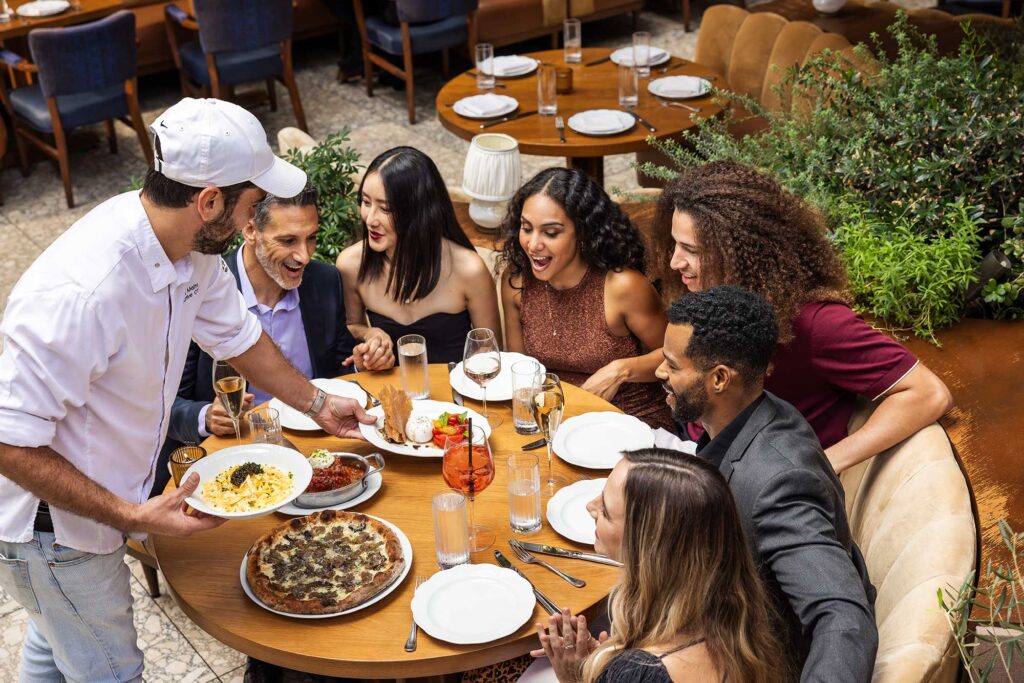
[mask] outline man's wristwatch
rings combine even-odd
[[[317,387],[317,392],[311,404],[310,408],[303,413],[306,416],[312,418],[319,414],[327,398],[327,393],[321,388]]]

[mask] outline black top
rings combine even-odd
[[[687,649],[704,641],[703,637],[683,644],[659,655],[655,655],[642,649],[633,649],[627,650],[616,656],[601,673],[598,678],[596,683],[672,683],[670,675],[662,662],[663,658],[676,652]]]
[[[368,310],[367,314],[371,326],[384,330],[391,338],[397,352],[398,339],[404,335],[417,334],[425,338],[429,363],[461,362],[463,358],[465,342],[472,325],[468,310],[457,313],[440,312],[429,315],[408,325],[401,324],[387,316]]]
[[[715,438],[711,439],[705,430],[697,442],[696,449],[696,454],[717,468],[720,468],[723,458],[753,413],[764,399],[764,392],[759,397],[733,419]]]

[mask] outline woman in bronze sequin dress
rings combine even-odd
[[[641,235],[617,205],[585,173],[565,168],[553,168],[543,171],[526,183],[512,200],[502,229],[505,241],[500,260],[507,349],[534,356],[563,381],[576,384],[651,425],[673,428],[664,393],[653,374],[662,360],[661,348],[667,321],[658,293],[644,275],[644,248]]]

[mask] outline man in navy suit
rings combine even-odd
[[[393,367],[394,359],[390,335],[373,327],[359,344],[347,329],[340,276],[334,265],[312,260],[319,224],[316,189],[308,184],[296,197],[285,199],[270,195],[255,206],[253,217],[242,231],[244,245],[224,256],[224,266],[234,275],[246,304],[289,362],[308,378],[333,377],[353,371],[355,365],[364,370],[381,370]],[[166,464],[170,451],[186,442],[197,443],[210,435],[233,435],[231,419],[215,396],[212,385],[212,359],[193,342],[190,347],[171,414],[167,439],[162,450],[151,495],[161,493],[169,478]],[[246,409],[271,398],[257,386],[249,385],[253,393],[246,395]]]

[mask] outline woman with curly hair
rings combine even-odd
[[[722,681],[752,683],[780,683],[790,679],[785,651],[775,634],[768,599],[760,579],[728,484],[715,466],[677,451],[656,448],[627,452],[610,474],[602,493],[587,506],[596,524],[596,550],[624,564],[608,599],[613,633],[592,638],[584,616],[572,616],[566,610],[549,618],[547,629],[537,624],[542,648],[532,654],[547,657],[560,683],[670,683],[674,681]]]
[[[511,201],[502,230],[505,240],[498,267],[503,268],[502,293],[507,349],[532,355],[563,380],[576,384],[655,426],[671,426],[671,417],[661,397],[654,373],[661,361],[661,348],[667,320],[657,293],[644,274],[645,249],[639,233],[622,211],[590,177],[579,171],[562,167],[544,170],[527,182]]]
[[[773,307],[779,323],[780,341],[765,388],[797,407],[814,429],[837,473],[888,449],[939,418],[952,404],[952,397],[943,382],[900,344],[870,326],[851,310],[845,267],[827,236],[827,226],[821,214],[758,170],[730,161],[718,161],[685,170],[665,188],[659,202],[656,224],[661,254],[680,275],[681,290],[694,292],[727,283],[755,291]],[[879,403],[867,422],[852,435],[847,428],[859,396]]]

